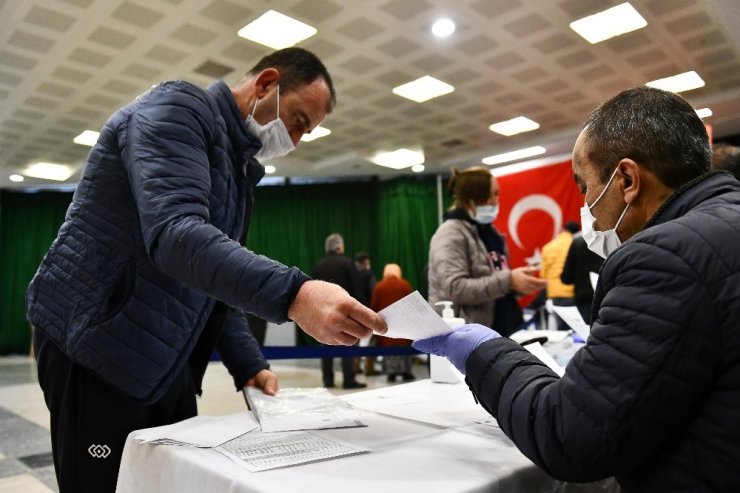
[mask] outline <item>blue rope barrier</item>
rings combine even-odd
[[[390,347],[366,346],[368,347],[352,346],[325,346],[262,346],[261,349],[266,359],[270,360],[285,359],[315,359],[329,357],[348,357],[371,356],[392,356],[424,354],[409,346]],[[214,352],[211,359],[213,361],[219,361],[221,356]]]

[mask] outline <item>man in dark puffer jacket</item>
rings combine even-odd
[[[312,336],[323,343],[351,345],[372,332],[386,332],[384,320],[333,284],[312,280],[296,268],[290,268],[242,248],[253,204],[253,190],[265,173],[258,160],[286,154],[334,108],[335,96],[331,78],[321,61],[308,51],[291,47],[266,56],[231,89],[221,80],[204,90],[180,80],[157,85],[114,114],[105,125],[91,153],[61,229],[27,291],[27,315],[35,328],[34,343],[40,382],[51,417],[52,444],[58,483],[61,492],[114,491],[124,441],[131,430],[173,423],[197,414],[195,400],[211,352],[217,347],[239,390],[247,383],[273,395],[278,383],[248,329],[245,310],[277,324],[291,319]]]
[[[415,348],[448,357],[466,376],[472,392],[524,454],[554,477],[581,482],[614,476],[625,492],[665,492],[740,491],[740,248],[740,184],[727,172],[709,173],[711,154],[706,130],[691,106],[677,95],[644,87],[626,91],[594,110],[576,143],[573,154],[573,173],[587,204],[582,211],[584,234],[591,249],[609,255],[602,268],[593,303],[591,333],[586,345],[573,357],[561,379],[515,342],[492,335],[489,329],[469,324],[450,334],[415,342]],[[596,220],[590,233],[587,226],[592,214]]]

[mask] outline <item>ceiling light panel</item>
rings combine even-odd
[[[710,108],[706,107],[706,108],[697,109],[696,112],[698,116],[702,119],[707,118],[712,116],[713,114],[712,110]]]
[[[319,138],[327,136],[331,134],[331,130],[320,126],[318,126],[309,133],[303,135],[300,140],[303,142],[310,142]]]
[[[536,122],[524,116],[520,116],[515,118],[490,125],[489,129],[494,132],[506,136],[510,136],[529,131],[538,129],[541,126]]]
[[[276,49],[286,48],[294,45],[316,34],[317,29],[307,24],[273,10],[269,10],[261,16],[239,30],[237,34],[241,37],[260,44]]]
[[[57,181],[65,181],[72,175],[73,171],[71,167],[65,165],[53,163],[40,162],[31,165],[22,172],[26,176]]]
[[[590,43],[595,44],[620,35],[624,34],[646,27],[648,23],[628,1],[619,5],[575,21],[570,24],[570,28]]]
[[[694,71],[687,72],[649,82],[646,84],[647,86],[672,92],[678,93],[706,86],[704,80]]]
[[[402,148],[395,151],[389,152],[381,152],[376,154],[371,160],[374,164],[398,170],[422,164],[425,160],[423,152]]]
[[[99,132],[94,131],[90,130],[85,130],[80,134],[76,136],[73,140],[74,143],[82,145],[90,146],[94,146],[97,141],[99,136]]]
[[[391,91],[395,94],[417,102],[421,103],[454,91],[454,87],[433,77],[427,75],[410,82],[396,87]]]
[[[546,152],[546,148],[539,146],[531,147],[487,157],[482,159],[483,164],[493,165],[518,160],[543,154]]]

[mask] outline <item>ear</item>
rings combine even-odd
[[[260,99],[264,99],[267,94],[276,87],[279,81],[280,75],[277,69],[273,68],[267,68],[256,75],[254,83],[255,85],[255,96]]]
[[[622,180],[622,186],[624,194],[624,198],[626,203],[630,204],[638,197],[642,183],[641,178],[641,174],[642,170],[636,162],[627,158],[623,158],[618,165],[618,175]]]

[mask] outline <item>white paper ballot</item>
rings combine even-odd
[[[254,430],[230,441],[215,449],[251,472],[255,472],[336,458],[351,455],[368,452],[368,449],[323,436],[310,432],[291,432],[272,434],[264,433],[258,430]]]
[[[137,440],[146,443],[173,445],[184,445],[209,448],[217,446],[255,429],[259,426],[252,414],[247,412],[224,416],[197,416],[174,424],[147,429],[137,433]]]
[[[587,340],[590,333],[590,328],[581,315],[576,306],[558,306],[552,305],[552,310],[570,327],[585,341]]]
[[[593,272],[589,272],[589,276],[592,287],[595,291],[597,285],[599,276],[597,273]]]
[[[377,313],[386,321],[389,330],[382,336],[393,338],[400,338],[414,340],[422,339],[451,332],[452,330],[427,302],[418,291],[415,291]]]
[[[550,355],[539,342],[533,343],[524,346],[530,353],[534,355],[557,374],[562,377],[564,373],[564,368],[559,365]]]

